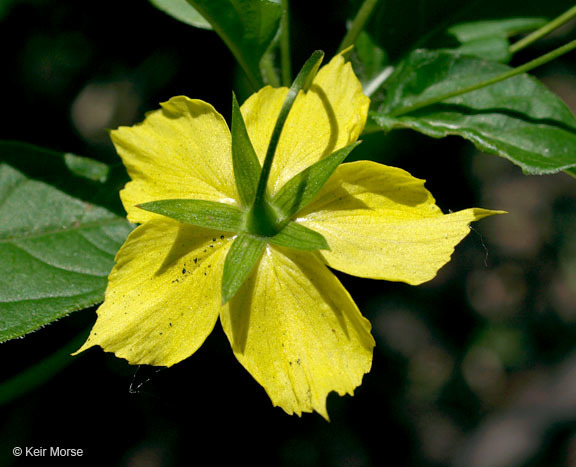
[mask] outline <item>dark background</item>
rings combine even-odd
[[[166,466],[195,465],[374,466],[557,466],[576,465],[576,354],[574,348],[576,313],[576,181],[563,174],[528,178],[508,161],[477,153],[471,145],[456,138],[433,140],[409,131],[367,137],[355,156],[397,165],[424,179],[444,212],[474,206],[507,210],[510,214],[478,222],[436,279],[420,287],[339,276],[371,323],[377,343],[373,367],[353,397],[329,396],[330,424],[317,415],[289,416],[273,406],[262,389],[237,362],[219,325],[196,355],[168,370],[137,368],[96,349],[76,357],[56,357],[21,383],[16,396],[0,404],[0,465],[42,465],[51,459],[14,458],[12,447],[56,447],[84,449],[83,458],[68,460],[71,465]],[[0,139],[19,140],[112,163],[119,163],[104,129],[135,123],[160,102],[180,94],[209,101],[228,119],[232,88],[245,98],[247,94],[230,53],[215,34],[179,23],[142,0],[71,2],[59,0],[0,1],[1,96]],[[95,319],[94,309],[80,311],[23,339],[0,344],[1,384],[64,347],[65,353],[85,337]],[[331,56],[343,35],[347,8],[345,2],[317,1],[313,12],[308,2],[295,1],[293,26],[295,66],[299,67],[312,51],[321,47]],[[539,71],[539,76],[576,108],[576,57],[572,54]],[[568,27],[516,58],[521,63],[573,37],[574,29]],[[559,14],[566,2],[557,2]]]

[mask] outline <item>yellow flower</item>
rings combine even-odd
[[[374,340],[370,333],[371,327],[329,267],[356,276],[418,284],[430,280],[449,259],[455,246],[469,231],[468,223],[494,213],[483,209],[469,209],[444,216],[422,183],[403,170],[365,161],[341,164],[312,202],[292,219],[324,236],[331,250],[299,251],[268,244],[258,264],[233,298],[222,306],[221,285],[224,261],[235,234],[192,226],[136,207],[141,203],[169,199],[198,199],[240,206],[232,164],[230,132],[224,118],[207,103],[182,97],[171,98],[160,110],[151,112],[141,124],[112,131],[112,139],[132,179],[120,193],[130,221],[138,224],[117,255],[96,324],[80,352],[96,344],[133,364],[170,366],[192,355],[209,335],[219,318],[237,359],[265,389],[273,402],[289,414],[316,411],[327,418],[326,401],[328,393],[351,394],[371,367]],[[339,55],[318,72],[309,90],[296,98],[278,145],[268,184],[272,196],[291,178],[310,165],[357,140],[365,124],[369,103],[349,63]],[[287,89],[266,87],[250,97],[241,108],[251,142],[262,162]]]

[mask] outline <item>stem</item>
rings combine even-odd
[[[266,200],[266,190],[276,149],[285,123],[289,113],[296,98],[301,90],[306,91],[310,85],[319,67],[324,55],[322,51],[315,51],[304,65],[292,84],[285,99],[276,121],[267,150],[265,158],[260,175],[253,204],[247,221],[251,229],[258,233],[265,235],[270,235],[270,224],[273,224],[275,215],[272,211]]]
[[[394,70],[394,66],[388,66],[383,69],[379,74],[366,84],[364,89],[364,93],[367,97],[371,97],[372,94],[381,87],[384,82],[390,77]]]
[[[379,0],[364,0],[364,1],[357,13],[348,31],[342,41],[338,50],[340,52],[345,49],[354,44],[369,18],[372,12],[378,3]]]
[[[69,355],[74,351],[78,349],[85,340],[87,334],[83,333],[52,354],[9,379],[0,383],[0,406],[10,403],[17,398],[30,392],[45,383],[75,360]]]
[[[260,67],[264,80],[265,84],[269,84],[273,87],[280,87],[280,79],[274,65],[271,53],[266,53],[262,58],[260,63]]]
[[[571,51],[576,48],[576,39],[540,57],[500,75],[477,84],[472,85],[467,87],[438,96],[427,99],[401,108],[390,113],[390,116],[394,117],[411,112],[415,110],[435,104],[451,98],[477,90],[505,80],[531,70],[547,63]]]
[[[576,6],[574,6],[556,18],[527,36],[511,45],[509,49],[512,54],[516,53],[563,25],[567,22],[576,17]]]
[[[283,15],[281,21],[281,62],[282,84],[284,86],[289,86],[292,81],[291,59],[290,40],[290,21],[289,0],[282,0]]]

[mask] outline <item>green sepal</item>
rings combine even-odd
[[[254,200],[261,171],[261,166],[249,137],[244,120],[239,107],[235,94],[233,92],[232,107],[231,129],[232,143],[232,152],[234,172],[237,189],[242,203],[247,206],[252,204]]]
[[[345,159],[354,148],[360,144],[359,141],[334,152],[329,156],[315,163],[290,179],[273,198],[272,203],[280,214],[279,222],[281,223],[290,218],[307,205],[317,194],[325,184],[336,169]]]
[[[290,222],[276,235],[267,239],[269,243],[280,246],[301,250],[311,251],[318,250],[329,250],[330,248],[324,236],[317,232],[295,222]]]
[[[246,233],[240,233],[233,242],[226,257],[223,270],[222,285],[222,304],[227,303],[236,293],[242,285],[260,258],[266,246],[266,240],[261,237],[257,237]]]
[[[236,207],[222,203],[210,201],[190,199],[171,199],[150,202],[138,205],[139,208],[174,219],[186,223],[202,227],[230,232],[236,232],[243,228],[245,213],[240,209]]]

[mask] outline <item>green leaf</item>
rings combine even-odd
[[[277,34],[282,14],[282,7],[277,1],[265,0],[187,0],[211,25],[231,51],[256,89],[262,87],[264,83],[260,69],[260,61]]]
[[[155,7],[176,19],[182,22],[198,28],[211,30],[212,28],[209,22],[204,19],[200,13],[195,9],[185,0],[149,0]]]
[[[103,182],[104,173],[109,171],[103,164],[74,156],[52,152],[21,143],[0,143],[0,288],[0,342],[22,336],[72,312],[95,304],[103,300],[108,275],[114,263],[114,256],[132,228],[130,224],[111,210],[95,203],[108,200],[99,193],[99,188],[112,189],[107,180]],[[18,159],[18,170],[10,163]],[[89,178],[82,177],[79,173],[90,174]]]
[[[336,169],[345,159],[354,148],[360,144],[360,142],[356,142],[337,151],[312,165],[290,179],[280,190],[272,200],[272,204],[281,214],[279,221],[280,223],[290,218],[306,206],[317,194],[325,184]]]
[[[373,14],[366,30],[370,35],[373,41],[389,53],[391,62],[395,62],[417,48],[427,47],[431,48],[445,47],[449,44],[440,42],[446,30],[451,26],[459,23],[476,21],[480,18],[484,20],[508,20],[514,18],[532,18],[537,17],[554,18],[575,4],[572,0],[561,0],[533,2],[522,0],[486,0],[470,2],[459,0],[403,0],[402,2],[394,1],[381,1]],[[349,12],[351,18],[363,0],[348,0],[353,6]]]
[[[175,219],[182,222],[202,227],[230,232],[235,232],[241,230],[244,223],[244,219],[245,213],[237,207],[222,203],[210,201],[190,199],[172,199],[170,200],[162,200],[145,203],[137,206],[140,208],[158,214]]]
[[[448,34],[453,36],[462,44],[458,47],[453,49],[448,49],[456,53],[464,54],[474,56],[486,60],[491,60],[503,63],[509,62],[512,56],[510,49],[510,45],[509,38],[514,35],[534,30],[545,24],[546,20],[542,18],[506,18],[499,20],[477,21],[457,24],[451,27],[447,31]]]
[[[60,153],[17,141],[0,141],[0,161],[5,163],[20,171],[28,177],[44,182],[71,196],[103,207],[125,217],[125,212],[119,197],[118,192],[128,180],[128,176],[122,164],[112,166],[90,159],[82,157],[69,153]]]
[[[302,225],[295,222],[289,222],[277,235],[267,238],[268,242],[280,246],[303,250],[312,251],[322,249],[331,249],[323,235]]]
[[[576,120],[564,103],[536,79],[526,74],[517,76],[490,86],[405,114],[404,110],[417,103],[500,75],[510,70],[508,66],[438,51],[419,50],[412,53],[397,69],[386,84],[387,96],[383,104],[371,114],[371,120],[385,130],[410,128],[436,138],[452,135],[458,135],[473,142],[480,150],[507,158],[522,168],[526,173],[535,174],[552,173],[576,167]]]
[[[222,281],[222,304],[227,303],[235,294],[242,285],[260,258],[266,246],[266,242],[263,238],[244,233],[240,233],[235,239],[225,259]]]
[[[473,56],[481,59],[503,63],[508,63],[512,57],[509,47],[510,45],[508,39],[504,36],[491,36],[480,38],[463,43],[461,46],[451,49],[443,49],[447,52],[459,54]]]
[[[240,198],[243,204],[247,206],[252,204],[254,200],[261,171],[261,166],[249,137],[236,97],[233,95],[231,131],[232,139],[232,152],[234,172],[237,187]]]
[[[454,25],[447,29],[447,33],[455,37],[462,44],[473,41],[490,37],[511,37],[515,35],[531,31],[539,28],[548,22],[545,18],[533,18],[507,18],[496,20],[490,20],[467,22]]]

